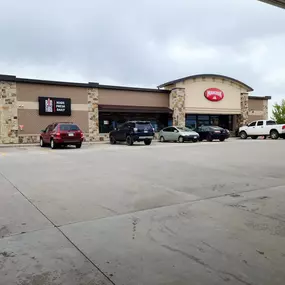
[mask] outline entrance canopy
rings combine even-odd
[[[273,5],[281,8],[285,9],[285,0],[259,0],[259,1]]]

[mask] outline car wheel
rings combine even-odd
[[[195,143],[199,140],[197,139],[193,139],[192,142]]]
[[[126,139],[127,145],[132,146],[134,142],[133,141],[132,137],[130,136],[129,135]]]
[[[179,144],[180,143],[183,143],[184,141],[184,139],[181,135],[178,139]]]
[[[110,138],[110,144],[116,144],[116,141],[114,137],[112,135]]]
[[[83,143],[78,143],[80,144],[76,144],[76,148],[81,148],[82,144]]]
[[[152,140],[144,140],[144,144],[146,145],[150,145],[152,142]]]
[[[250,138],[255,139],[259,138],[257,137],[259,136],[253,136]]]
[[[271,140],[272,139],[274,139],[275,140],[279,138],[279,134],[278,131],[274,130],[273,129],[270,133]]]
[[[220,138],[219,140],[222,142],[226,141],[225,140],[225,138]]]
[[[213,140],[212,136],[209,134],[207,137],[207,141],[210,142],[214,141]]]
[[[53,139],[51,139],[50,143],[51,149],[56,149],[57,146]]]
[[[240,138],[243,139],[247,139],[247,133],[245,131],[241,131],[240,134]]]
[[[165,142],[165,139],[162,135],[160,138],[160,142]]]
[[[41,147],[45,147],[45,144],[42,138],[40,138],[40,145]]]

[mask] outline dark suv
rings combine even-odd
[[[112,144],[116,144],[117,140],[119,142],[124,142],[126,141],[128,145],[133,145],[134,142],[139,142],[144,141],[145,145],[150,145],[154,136],[154,130],[150,122],[144,121],[130,121],[125,123],[119,128],[110,132],[109,136],[111,145]]]
[[[47,145],[50,145],[53,150],[59,146],[70,145],[75,145],[77,149],[78,148],[81,148],[84,137],[83,133],[77,125],[73,123],[63,123],[57,122],[59,123],[54,123],[48,126],[47,127],[46,129],[41,131],[40,138],[40,143],[41,147],[43,147]]]

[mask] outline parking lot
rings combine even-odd
[[[0,284],[40,285],[55,284],[81,285],[100,284],[132,284],[171,285],[216,284],[267,285],[284,284],[285,276],[285,174],[285,140],[229,140],[224,142],[184,143],[154,143],[150,146],[139,144],[133,146],[101,144],[86,145],[81,149],[62,149],[52,150],[48,148],[29,147],[0,148]]]

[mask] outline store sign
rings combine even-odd
[[[224,97],[224,92],[217,88],[210,88],[205,91],[204,95],[209,101],[218,102],[216,101],[221,101]]]
[[[71,116],[71,99],[67,98],[44,97],[38,97],[39,103],[39,115],[54,116]]]

